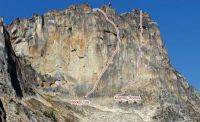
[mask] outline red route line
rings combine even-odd
[[[138,45],[139,53],[136,59],[137,60],[136,65],[136,75],[133,81],[129,81],[125,87],[124,86],[124,90],[127,86],[129,86],[131,82],[136,81],[137,81],[139,74],[138,75],[139,71],[139,65],[141,58],[141,54],[142,56],[141,52],[141,48],[143,45],[142,46],[143,40],[143,30],[144,32],[143,27],[143,21],[142,23],[143,19],[143,13],[141,9],[140,12],[140,25],[139,23],[140,27],[140,40]],[[122,91],[123,93],[123,90]]]
[[[90,95],[95,91],[97,87],[100,82],[100,80],[103,75],[107,69],[108,69],[109,65],[113,63],[113,60],[115,56],[119,51],[120,50],[119,46],[121,41],[119,34],[119,30],[117,26],[116,26],[114,22],[109,19],[104,11],[98,8],[96,8],[92,10],[97,11],[98,11],[102,13],[107,21],[113,25],[116,31],[117,35],[117,39],[118,39],[116,48],[113,52],[111,56],[108,60],[108,61],[104,66],[101,72],[97,78],[97,79],[93,87],[85,96],[86,99],[89,95]]]
[[[138,74],[139,66],[138,68],[141,58],[141,50],[143,39],[143,22],[142,24],[143,18],[143,13],[141,9],[140,11],[140,36],[139,49],[139,54],[137,58],[137,62],[136,67],[137,68],[136,75],[136,79],[138,78]]]

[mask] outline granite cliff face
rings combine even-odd
[[[51,11],[42,15],[34,15],[29,19],[17,19],[7,26],[3,25],[3,18],[0,22],[0,92],[0,120],[11,122],[15,121],[34,122],[46,121],[73,122],[83,122],[122,121],[126,122],[130,121],[145,122],[185,122],[200,121],[200,95],[194,88],[190,86],[183,76],[174,69],[171,65],[165,48],[161,38],[158,26],[150,17],[147,13],[136,10],[126,13],[120,15],[109,6],[104,6],[100,9],[92,9],[89,5],[72,6],[62,11]],[[140,96],[141,100],[133,102],[117,102],[113,99],[115,95],[127,96],[125,95]],[[74,100],[89,100],[90,104],[80,106],[70,103]]]

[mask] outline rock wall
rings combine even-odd
[[[28,19],[16,19],[8,26],[4,26],[2,20],[0,25],[1,29],[0,38],[0,67],[1,71],[0,75],[2,79],[0,82],[2,106],[0,103],[0,110],[1,120],[13,121],[13,119],[16,115],[17,120],[30,121],[41,121],[45,120],[52,121],[100,121],[107,120],[112,121],[121,112],[123,116],[116,121],[129,121],[133,120],[140,121],[200,121],[200,95],[195,89],[191,87],[182,75],[171,66],[167,53],[160,35],[159,27],[150,17],[146,12],[141,13],[140,11],[136,10],[123,14],[118,14],[115,10],[108,6],[103,6],[101,10],[93,9],[88,5],[83,4],[78,6],[72,6],[62,11],[51,11],[41,15],[33,15],[33,17]],[[133,95],[140,96],[142,100],[140,102],[128,103],[116,103],[112,98],[116,95]],[[84,95],[88,97],[84,99],[90,100],[92,104],[87,106],[77,106],[69,104],[71,100],[84,98]],[[119,37],[120,38],[119,49],[110,64],[108,61],[118,46]],[[93,92],[87,96],[87,94],[94,86],[99,77],[100,80]],[[108,65],[101,78],[101,72],[106,65]],[[11,102],[14,107],[10,107]]]

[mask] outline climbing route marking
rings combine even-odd
[[[140,40],[138,48],[139,46],[139,54],[137,58],[136,71],[136,78],[137,80],[139,73],[138,75],[139,70],[138,72],[139,68],[139,64],[141,59],[141,49],[143,41],[143,22],[142,24],[143,18],[143,13],[141,9],[140,12]]]
[[[119,46],[121,41],[119,33],[119,29],[118,28],[113,21],[109,19],[104,11],[98,8],[94,8],[96,9],[93,9],[93,11],[98,11],[102,13],[107,21],[113,25],[116,31],[117,35],[117,39],[118,39],[116,48],[113,52],[111,56],[108,60],[108,61],[104,66],[102,70],[98,76],[96,81],[93,87],[85,96],[86,98],[93,93],[96,89],[99,83],[101,78],[107,69],[108,69],[109,65],[113,63],[113,60],[115,56],[119,51],[120,50]]]
[[[139,72],[139,66],[141,62],[140,61],[142,56],[142,52],[141,49],[143,45],[143,30],[144,32],[143,25],[143,13],[141,9],[140,11],[140,24],[139,22],[140,28],[139,26],[140,30],[140,39],[138,45],[138,51],[139,49],[138,53],[139,52],[136,59],[136,77],[135,75],[134,80],[132,81],[129,81],[126,85],[122,90],[122,92],[125,92],[123,90],[127,89],[125,88],[131,85],[129,84],[133,82],[133,81],[137,81],[138,80]]]

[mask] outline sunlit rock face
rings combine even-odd
[[[87,121],[125,121],[136,121],[140,122],[145,121],[149,122],[162,121],[170,122],[173,121],[200,121],[200,97],[198,92],[188,84],[184,77],[171,66],[167,53],[160,35],[159,27],[150,17],[146,12],[142,12],[142,25],[143,31],[141,40],[140,11],[136,10],[122,14],[118,14],[115,10],[108,6],[104,6],[100,9],[104,12],[94,10],[89,5],[72,6],[62,11],[51,11],[41,15],[34,15],[29,19],[15,19],[8,27],[1,24],[0,43],[0,52],[1,58],[0,67],[1,71],[0,75],[4,77],[0,84],[2,105],[0,105],[1,120],[14,121],[14,118],[9,117],[12,113],[17,121],[58,121],[62,122],[67,121]],[[116,54],[111,63],[100,78],[100,82],[96,86],[95,90],[85,98],[84,97],[87,93],[91,91],[102,71],[108,62],[108,60],[116,49],[117,44],[119,35],[120,40],[119,50]],[[117,95],[127,95],[140,96],[141,100],[133,103],[125,102],[116,102],[113,98]],[[70,104],[70,100],[81,100],[86,99],[90,101],[90,105],[82,106]],[[119,31],[118,35],[116,28],[106,18],[106,17],[115,24]],[[13,107],[8,107],[11,100]]]

